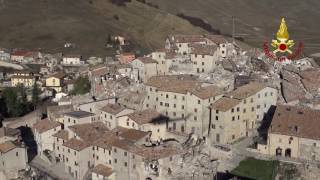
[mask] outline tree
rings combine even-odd
[[[18,106],[18,96],[16,91],[15,88],[5,88],[3,91],[3,96],[7,109],[7,113],[11,116],[19,116],[20,114],[20,109],[19,111],[20,106]]]
[[[35,109],[40,101],[40,97],[39,97],[41,92],[39,86],[38,88],[38,84],[36,83],[34,83],[32,91],[32,103],[34,107],[34,109]]]
[[[73,94],[85,94],[89,92],[91,88],[90,82],[87,76],[85,77],[84,77],[81,76],[77,78],[75,82],[74,87]]]

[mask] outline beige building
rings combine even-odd
[[[26,148],[22,144],[17,141],[7,141],[0,144],[0,171],[4,174],[7,179],[14,179],[18,178],[18,171],[26,169],[28,160],[27,152]]]
[[[47,115],[49,120],[52,121],[56,121],[62,123],[64,122],[64,114],[70,112],[74,111],[73,106],[71,105],[59,105],[55,106],[48,106],[47,109]]]
[[[149,132],[150,130],[151,134],[151,140],[154,141],[158,141],[162,139],[165,139],[166,135],[166,127],[169,119],[156,111],[152,109],[147,109],[142,111],[138,111],[122,116],[118,118],[119,124],[119,126],[127,128],[131,128],[134,129]]]
[[[206,44],[206,40],[203,35],[169,35],[166,40],[165,48],[168,50],[170,50],[182,55],[186,55],[190,54],[191,50],[190,45],[193,44]]]
[[[61,126],[59,122],[55,121],[51,121],[47,119],[43,119],[45,120],[41,120],[34,124],[33,129],[34,133],[34,137],[37,144],[37,149],[40,156],[42,156],[44,150],[48,150],[53,151],[53,147],[54,139],[52,135],[59,131],[61,128]]]
[[[53,75],[52,75],[46,79],[46,87],[50,89],[54,89],[57,93],[62,91],[62,87],[64,86],[63,82],[64,83],[63,79],[65,76],[65,74],[63,73],[57,73]]]
[[[133,112],[133,110],[125,108],[126,107],[121,106],[118,104],[108,104],[102,108],[101,109],[100,120],[106,124],[109,129],[113,129],[119,126],[119,117]]]
[[[69,126],[80,124],[91,123],[96,121],[97,120],[94,113],[86,112],[87,111],[83,111],[79,110],[81,111],[75,111],[69,112],[64,114],[63,125],[64,123],[64,129],[69,130]]]
[[[214,70],[218,65],[218,61],[221,56],[219,56],[219,51],[218,47],[215,45],[194,45],[192,48],[191,55],[190,53],[191,57],[193,73],[212,73]]]
[[[31,76],[16,75],[12,75],[14,76],[11,76],[11,86],[16,87],[20,84],[24,85],[24,87],[28,87],[29,88],[33,87],[34,84],[36,80],[35,81],[35,77]]]
[[[208,136],[209,116],[208,106],[222,96],[222,90],[215,86],[198,82],[195,76],[185,75],[179,75],[177,76],[157,76],[150,79],[146,84],[147,97],[144,103],[144,108],[146,109],[150,108],[154,109],[170,118],[170,120],[167,127],[169,131],[176,131],[184,133],[195,133],[201,136]]]
[[[253,82],[240,87],[229,93],[210,106],[210,132],[210,142],[213,143],[229,144],[243,137],[252,135],[260,125],[260,123],[263,118],[265,114],[267,114],[271,106],[276,104],[277,100],[277,90],[256,82]]]
[[[140,82],[144,82],[148,81],[149,78],[153,76],[156,76],[158,71],[157,68],[157,61],[153,59],[150,57],[139,57],[131,62],[133,69],[137,71],[136,80],[138,80]]]
[[[262,153],[271,155],[275,156],[279,156],[299,159],[311,161],[320,161],[320,142],[319,123],[320,111],[311,109],[306,107],[291,106],[283,105],[278,105],[274,113],[271,124],[268,131],[268,136],[266,144],[258,144],[258,150]]]
[[[92,180],[116,180],[115,174],[113,170],[109,167],[106,166],[102,164],[99,164],[93,168],[92,173]]]
[[[169,73],[169,69],[170,65],[167,61],[166,58],[166,54],[167,54],[165,50],[157,50],[159,51],[152,52],[151,55],[152,59],[156,60],[157,62],[157,74],[160,75],[168,75]]]

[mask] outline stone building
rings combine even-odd
[[[133,69],[137,71],[137,76],[135,79],[140,82],[144,82],[149,81],[147,80],[153,76],[156,76],[158,71],[157,68],[157,61],[153,59],[150,57],[138,57],[138,58],[132,61],[131,64],[133,68]]]
[[[126,114],[132,113],[133,111],[132,109],[128,109],[118,104],[107,104],[107,105],[101,108],[100,120],[106,124],[109,129],[113,129],[117,127],[118,127],[119,123],[119,117],[120,117]]]
[[[268,154],[274,156],[280,156],[289,158],[293,158],[311,161],[320,161],[320,134],[318,129],[319,123],[320,111],[311,109],[306,107],[291,106],[285,105],[278,105],[272,119],[272,121],[268,131],[268,136],[266,144],[258,144],[258,149],[261,153]]]

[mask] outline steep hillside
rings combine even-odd
[[[113,4],[108,0],[0,0],[0,47],[13,47],[28,48],[32,49],[41,48],[53,51],[65,51],[62,46],[66,42],[71,42],[76,44],[76,48],[71,51],[76,52],[82,52],[88,55],[104,55],[108,53],[105,47],[108,34],[116,35],[121,34],[131,38],[131,41],[147,50],[163,47],[163,43],[166,35],[170,33],[185,33],[189,34],[198,33],[204,33],[202,29],[194,27],[188,22],[175,16],[133,0],[124,7],[117,6]]]
[[[175,14],[182,13],[189,16],[198,17],[209,23],[213,28],[218,29],[223,33],[232,34],[232,16],[236,16],[236,33],[240,36],[244,38],[246,42],[256,46],[260,46],[264,40],[269,40],[278,29],[281,17],[285,17],[288,25],[290,36],[297,41],[303,41],[305,45],[305,52],[310,53],[320,52],[320,38],[319,23],[317,23],[318,18],[320,18],[320,0],[314,0],[303,1],[299,0],[217,0],[147,0],[147,2],[157,5],[162,10]]]

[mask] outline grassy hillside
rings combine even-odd
[[[80,52],[86,55],[104,55],[108,53],[104,46],[106,42],[108,34],[116,35],[121,34],[130,37],[132,42],[148,50],[163,47],[163,43],[166,35],[170,33],[182,33],[191,34],[204,32],[202,29],[194,27],[188,22],[182,19],[133,0],[125,7],[121,7],[114,5],[108,0],[0,0],[0,47],[14,47],[34,49],[41,48],[51,51],[65,51],[62,46],[66,42],[71,42],[76,44],[76,48],[71,51],[76,52]],[[113,17],[116,15],[120,18],[118,20]]]
[[[211,24],[213,28],[218,29],[223,33],[232,34],[232,16],[236,16],[236,30],[237,34],[244,38],[248,43],[259,47],[265,39],[269,40],[278,29],[281,17],[286,17],[288,27],[291,37],[297,41],[303,41],[305,45],[305,52],[310,53],[320,52],[320,37],[319,24],[316,19],[320,18],[320,13],[319,9],[320,5],[320,0],[310,0],[306,1],[296,0],[253,0],[173,0],[147,0],[147,2],[157,5],[163,10],[175,14],[182,13],[189,16],[198,17]]]

